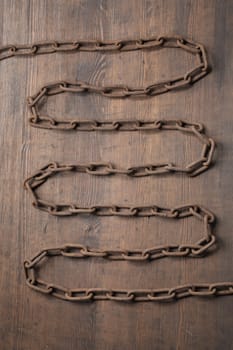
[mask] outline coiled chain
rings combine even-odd
[[[30,45],[14,46],[10,46],[0,49],[0,60],[9,57],[20,55],[32,55],[46,53],[62,52],[85,51],[117,52],[147,49],[177,48],[182,49],[189,53],[197,56],[198,60],[198,64],[189,71],[180,76],[161,82],[157,82],[145,87],[130,87],[126,85],[100,86],[93,85],[89,83],[78,81],[74,82],[66,81],[60,81],[43,86],[37,93],[27,99],[29,108],[31,112],[30,123],[33,126],[43,128],[69,130],[75,129],[82,130],[81,126],[87,126],[89,131],[98,128],[98,124],[88,122],[84,123],[77,120],[59,120],[48,115],[41,114],[39,110],[41,99],[58,94],[67,92],[78,93],[97,93],[107,97],[116,98],[152,96],[189,86],[207,74],[209,70],[205,49],[202,45],[190,40],[175,36],[176,37],[160,37],[148,39],[114,41],[110,42],[92,41],[60,42],[49,42],[37,43]],[[112,129],[118,129],[118,125],[115,123],[108,125],[99,125]]]
[[[154,205],[150,206],[126,207],[124,208],[113,206],[108,207],[96,206],[92,208],[92,211],[88,210],[80,209],[76,207],[68,207],[71,216],[74,213],[95,213],[96,215],[109,216],[115,215],[116,216],[126,216],[130,217],[135,216],[150,216],[161,217],[169,219],[180,219],[192,216],[203,222],[203,228],[204,236],[194,244],[186,244],[176,245],[172,244],[168,245],[162,245],[141,251],[137,250],[125,251],[127,250],[112,250],[110,251],[102,250],[100,255],[112,260],[139,260],[137,261],[155,259],[163,257],[172,256],[176,257],[189,256],[193,257],[202,256],[206,253],[208,249],[214,245],[216,238],[212,231],[211,226],[215,219],[213,214],[205,208],[195,205],[188,204],[170,209],[159,207]],[[99,256],[100,252],[99,250],[95,254],[95,250],[90,251],[82,246],[81,251],[77,254],[83,256]],[[52,215],[58,215],[56,211],[51,206],[50,210]],[[78,250],[74,246],[70,248],[73,255],[73,249]],[[39,205],[44,203],[44,201],[39,201]],[[47,208],[44,210],[48,211]]]
[[[9,45],[0,48],[0,61],[11,57],[24,56],[31,56],[61,52],[65,53],[83,51],[116,52],[131,51],[145,49],[178,48],[197,56],[198,64],[183,75],[166,81],[155,83],[142,88],[124,86],[96,86],[83,82],[77,82],[61,81],[43,86],[36,94],[28,98],[28,105],[31,112],[30,124],[36,127],[54,129],[85,131],[103,131],[170,130],[176,130],[185,131],[196,135],[203,144],[203,148],[200,159],[182,168],[171,163],[161,164],[152,164],[124,169],[115,168],[112,164],[95,163],[70,165],[60,165],[56,163],[52,163],[42,168],[24,182],[33,197],[35,206],[54,215],[69,215],[89,213],[100,215],[135,216],[159,216],[167,218],[181,218],[193,216],[204,222],[204,237],[194,244],[162,245],[142,250],[136,249],[132,250],[116,249],[109,250],[89,248],[82,245],[66,245],[60,248],[51,248],[43,250],[30,260],[25,261],[24,266],[27,285],[35,290],[66,300],[75,301],[107,300],[124,301],[171,301],[190,296],[221,296],[233,294],[233,282],[227,282],[207,284],[188,284],[172,288],[135,290],[116,290],[100,288],[70,289],[46,282],[36,276],[38,265],[43,259],[58,256],[77,258],[97,257],[112,260],[129,260],[137,261],[152,260],[164,257],[182,257],[187,256],[196,257],[204,255],[215,242],[215,237],[210,227],[215,218],[209,211],[196,205],[187,205],[170,209],[153,206],[124,207],[114,206],[94,206],[90,208],[80,208],[75,205],[50,203],[37,197],[35,189],[42,184],[51,176],[60,172],[67,171],[83,172],[96,175],[124,174],[130,176],[144,176],[165,173],[183,172],[191,176],[195,176],[208,168],[211,164],[215,145],[214,141],[205,135],[201,124],[193,124],[182,121],[157,121],[119,120],[111,122],[106,121],[74,120],[58,120],[48,115],[42,115],[39,109],[41,99],[57,94],[68,92],[79,93],[87,92],[98,93],[107,97],[116,97],[151,96],[190,86],[208,73],[209,69],[205,50],[203,45],[181,37],[161,37],[133,40],[108,41],[83,40],[59,42],[55,41],[45,41],[31,44],[19,45]]]
[[[70,164],[59,164],[55,162],[48,164],[37,171],[25,180],[25,186],[33,196],[33,205],[40,209],[48,212],[53,215],[75,215],[85,213],[92,213],[98,215],[150,216],[154,215],[154,209],[149,207],[143,209],[135,208],[104,206],[93,206],[89,208],[81,208],[76,205],[58,204],[53,203],[40,199],[36,193],[36,188],[43,184],[50,177],[60,173],[67,172],[86,173],[91,175],[104,176],[120,174],[133,177],[137,177],[159,175],[169,173],[184,173],[190,176],[196,176],[210,167],[214,153],[215,143],[212,138],[207,137],[203,130],[202,124],[192,124],[185,121],[155,121],[153,124],[156,130],[173,130],[184,131],[194,135],[202,142],[203,146],[200,158],[184,167],[178,166],[172,163],[155,163],[132,167],[124,169],[120,168],[116,168],[113,164],[109,163]]]
[[[141,301],[165,302],[174,301],[186,297],[208,297],[233,295],[233,282],[208,283],[196,284],[186,284],[171,288],[151,289],[133,289],[129,290],[121,289],[91,288],[85,288],[71,289],[51,283],[45,281],[37,277],[38,264],[44,259],[59,256],[82,259],[83,258],[94,257],[106,259],[143,260],[153,259],[153,248],[142,251],[136,250],[131,251],[117,250],[112,250],[90,249],[82,245],[71,245],[69,244],[62,247],[56,248],[45,249],[41,251],[33,258],[24,262],[24,266],[27,285],[33,289],[44,294],[51,295],[57,298],[68,301],[83,302],[101,300],[109,300],[122,302]]]
[[[132,51],[146,49],[178,48],[184,50],[189,53],[197,56],[198,60],[198,64],[189,71],[180,76],[163,82],[155,83],[144,88],[131,88],[127,86],[112,86],[100,87],[81,82],[70,83],[68,82],[59,82],[55,84],[45,86],[35,95],[29,98],[29,104],[33,114],[36,103],[45,95],[52,95],[66,91],[77,92],[92,92],[99,93],[108,97],[125,97],[136,96],[155,95],[170,91],[179,88],[183,88],[188,86],[205,76],[210,71],[204,46],[194,41],[177,36],[169,37],[159,36],[153,38],[130,40],[100,41],[96,40],[91,40],[87,41],[83,40],[67,41],[44,41],[31,44],[15,45],[8,45],[0,48],[0,60],[20,56],[33,56],[41,54],[47,54],[59,52],[68,53],[81,51],[96,52],[115,52]],[[36,123],[36,116],[34,122]]]

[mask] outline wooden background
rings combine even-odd
[[[176,349],[205,350],[233,349],[233,297],[205,300],[191,298],[170,304],[141,303],[128,305],[111,302],[84,304],[67,303],[35,292],[26,287],[22,264],[24,260],[46,246],[58,246],[68,242],[86,244],[92,247],[144,248],[167,242],[195,242],[201,235],[201,225],[191,219],[176,221],[142,218],[137,219],[88,217],[56,218],[32,208],[30,196],[23,189],[23,180],[36,169],[53,160],[64,162],[87,161],[111,161],[120,166],[128,166],[155,161],[189,162],[199,153],[199,144],[193,138],[173,133],[151,134],[145,133],[71,133],[54,132],[30,128],[28,122],[29,113],[25,101],[26,96],[35,93],[41,85],[61,79],[78,79],[97,84],[125,83],[140,86],[173,76],[191,67],[193,58],[179,50],[164,50],[156,52],[139,52],[110,55],[94,53],[59,54],[28,58],[13,58],[0,63],[0,135],[1,188],[0,197],[1,230],[0,235],[0,274],[1,320],[0,337],[2,350],[85,350],[119,350],[172,350]],[[54,115],[112,120],[124,118],[133,119],[177,118],[204,122],[208,133],[217,141],[216,165],[207,172],[193,179],[181,175],[156,178],[128,179],[122,176],[100,179],[85,175],[68,176],[52,180],[41,189],[47,198],[65,199],[87,205],[96,204],[155,204],[170,207],[188,202],[201,204],[212,210],[218,218],[216,227],[217,249],[210,255],[202,259],[165,259],[140,265],[123,262],[110,263],[97,258],[84,261],[51,260],[43,271],[49,279],[73,287],[151,288],[170,287],[185,283],[224,281],[233,280],[232,187],[232,140],[233,124],[232,120],[233,54],[232,36],[233,20],[233,2],[229,0],[88,0],[0,0],[0,44],[28,43],[46,39],[102,39],[135,38],[167,34],[177,34],[201,42],[206,46],[213,71],[190,89],[141,100],[110,100],[94,94],[83,96],[65,94],[51,98],[46,108]]]

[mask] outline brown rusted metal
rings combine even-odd
[[[69,301],[82,302],[102,300],[106,300],[124,302],[146,302],[150,301],[157,302],[169,302],[178,300],[185,297],[208,297],[233,295],[233,282],[199,283],[186,284],[170,288],[150,289],[132,289],[128,290],[124,289],[88,288],[83,288],[73,289],[48,282],[38,277],[37,269],[44,259],[51,258],[55,256],[60,256],[79,259],[94,257],[96,258],[126,260],[136,260],[140,261],[149,260],[149,257],[153,259],[150,255],[150,249],[144,250],[135,250],[131,251],[125,250],[114,250],[90,249],[82,245],[74,244],[76,245],[68,244],[62,247],[44,249],[37,254],[32,259],[24,261],[24,267],[27,285],[33,289],[44,294],[50,295],[63,300]]]
[[[197,65],[187,72],[177,77],[166,80],[167,81],[156,82],[145,87],[130,87],[126,85],[98,86],[85,82],[77,81],[73,82],[69,81],[59,81],[45,85],[36,93],[27,99],[29,108],[31,112],[30,123],[33,126],[43,128],[68,130],[75,129],[80,129],[78,120],[73,120],[67,121],[66,119],[60,120],[40,113],[40,102],[42,98],[62,93],[70,92],[75,93],[97,93],[106,97],[119,98],[149,96],[153,96],[174,90],[187,87],[203,77],[210,71],[204,46],[200,44],[188,39],[177,36],[169,37],[160,37],[153,38],[130,40],[118,40],[109,42],[105,41],[97,41],[93,40],[89,41],[61,42],[56,41],[36,43],[29,45],[23,45],[19,46],[15,45],[0,48],[0,60],[9,57],[52,53],[59,52],[94,51],[105,52],[118,52],[140,50],[144,49],[149,50],[167,48],[174,48],[181,49],[193,55],[197,56],[198,61]],[[110,125],[110,128],[114,127],[117,128],[117,125]],[[93,121],[91,128],[96,126]]]
[[[69,248],[66,245],[66,251],[68,256],[76,256],[76,251],[78,251],[78,256],[102,256],[112,260],[151,260],[166,257],[180,257],[187,256],[194,257],[203,256],[217,241],[212,229],[212,225],[215,219],[213,214],[208,210],[206,208],[195,205],[189,204],[169,209],[156,206],[118,207],[116,206],[94,206],[90,208],[78,208],[77,206],[71,205],[66,207],[66,213],[59,211],[60,207],[56,208],[50,203],[45,205],[45,201],[39,200],[38,205],[41,206],[50,205],[50,208],[47,207],[42,209],[53,215],[58,215],[91,214],[103,216],[124,216],[133,217],[137,216],[141,217],[148,216],[162,217],[166,219],[179,219],[186,218],[191,216],[199,220],[203,223],[203,237],[196,242],[191,244],[171,244],[161,245],[143,250],[118,250],[112,249],[108,251],[104,249],[100,250],[90,249],[74,245]]]
[[[70,164],[59,164],[56,162],[50,163],[39,170],[25,180],[25,185],[32,193],[34,188],[40,186],[46,179],[56,174],[68,171],[69,172],[86,173],[92,175],[104,176],[120,174],[132,177],[137,177],[178,173],[183,173],[189,176],[196,176],[209,168],[212,163],[215,146],[214,140],[206,135],[202,124],[196,123],[191,123],[179,120],[157,120],[159,121],[147,122],[137,121],[125,122],[121,121],[113,122],[111,125],[117,124],[120,130],[127,130],[131,131],[140,130],[153,130],[159,132],[170,130],[174,130],[187,133],[190,135],[194,135],[203,145],[200,157],[196,160],[182,167],[171,162],[165,163],[154,163],[135,166],[127,168],[120,168],[116,167],[111,163],[102,163]],[[101,131],[110,130],[109,124],[107,122],[107,129],[104,122],[102,123],[89,123],[87,126],[86,121],[84,124],[80,123],[81,130],[89,131],[93,129],[93,125],[100,125],[95,129]]]

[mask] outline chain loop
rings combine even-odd
[[[169,173],[183,173],[189,176],[196,176],[210,167],[212,163],[214,154],[215,144],[214,140],[206,135],[202,125],[198,123],[194,123],[178,120],[159,120],[150,122],[134,120],[135,121],[116,121],[111,123],[107,122],[90,121],[80,122],[75,126],[83,130],[89,131],[93,129],[103,131],[108,130],[126,130],[130,131],[141,130],[158,130],[158,132],[173,130],[181,132],[186,132],[190,135],[196,136],[198,140],[202,143],[201,157],[195,161],[182,167],[171,163],[159,163],[140,165],[124,169],[115,167],[112,163],[95,163],[83,164],[53,165],[48,165],[39,170],[25,181],[25,184],[28,189],[37,187],[45,181],[49,177],[59,172],[68,171],[82,172],[87,174],[103,176],[121,174],[133,177],[138,177],[164,174]]]
[[[78,81],[79,82],[60,81],[48,84],[43,87],[36,93],[32,96],[28,97],[27,102],[32,115],[29,120],[31,126],[42,128],[65,130],[82,130],[78,120],[57,120],[47,115],[42,115],[39,111],[41,99],[58,94],[66,92],[81,93],[87,92],[100,94],[105,97],[118,98],[153,96],[189,86],[208,74],[210,68],[208,64],[207,58],[204,46],[187,39],[178,36],[170,37],[160,37],[153,38],[129,40],[101,41],[97,40],[55,41],[47,41],[30,44],[18,45],[11,45],[0,47],[0,61],[15,56],[33,56],[41,54],[47,54],[59,52],[72,52],[87,51],[91,52],[95,51],[102,52],[115,52],[115,53],[127,51],[160,49],[165,48],[175,48],[184,50],[190,54],[197,56],[199,63],[189,71],[178,77],[170,79],[166,81],[155,83],[145,87],[130,87],[125,85],[103,86],[96,86],[89,83]],[[95,125],[89,125],[90,130],[95,130]]]
[[[154,216],[169,219],[182,219],[192,216],[203,222],[203,228],[204,236],[193,244],[178,244],[161,245],[141,250],[120,250],[90,249],[82,245],[66,245],[59,250],[55,249],[48,251],[44,251],[34,258],[38,262],[46,255],[60,255],[79,258],[94,256],[100,256],[112,260],[135,260],[139,261],[146,260],[152,260],[164,257],[180,257],[184,256],[197,257],[204,256],[208,251],[216,242],[216,237],[212,231],[212,227],[214,220],[214,215],[208,210],[195,204],[196,205],[189,204],[182,206],[169,209],[153,205],[149,206],[135,206],[129,207],[121,206],[96,206],[88,208],[80,208],[72,204],[54,204],[43,200],[37,199],[36,207],[52,215],[61,216],[87,214],[93,214],[99,216],[148,217]]]
[[[130,251],[120,250],[116,251],[95,249],[91,249],[82,245],[72,244],[68,244],[62,247],[53,249],[47,248],[40,252],[33,258],[24,262],[24,267],[26,280],[26,284],[31,288],[44,294],[50,295],[63,300],[81,302],[104,300],[124,302],[139,302],[143,301],[164,302],[172,302],[187,297],[208,297],[233,295],[233,282],[202,283],[181,285],[173,288],[151,289],[141,289],[129,290],[98,288],[90,288],[70,289],[47,282],[37,277],[40,262],[44,259],[56,256],[63,256],[71,258],[81,258],[94,257],[98,258],[111,259],[111,254],[113,254],[114,258],[120,260],[131,260],[140,262],[147,259],[147,257],[154,248],[144,250],[144,254],[141,250]]]

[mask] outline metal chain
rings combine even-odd
[[[87,92],[100,94],[106,97],[119,98],[129,97],[152,96],[175,90],[179,88],[184,88],[190,85],[206,75],[209,71],[209,67],[205,50],[202,44],[177,36],[171,37],[160,37],[155,38],[134,40],[126,40],[106,42],[102,41],[96,41],[56,42],[57,41],[36,43],[31,45],[12,46],[7,46],[0,49],[0,60],[13,56],[24,55],[28,55],[45,54],[57,52],[91,51],[112,52],[133,51],[135,50],[148,49],[177,48],[182,49],[189,53],[197,56],[198,60],[197,66],[180,76],[168,80],[155,83],[145,87],[130,87],[125,85],[103,86],[98,86],[88,83],[79,81],[74,82],[66,81],[60,81],[43,86],[37,93],[27,99],[29,108],[31,112],[30,124],[33,126],[43,128],[69,130],[74,129],[78,129],[79,120],[58,120],[48,115],[42,115],[39,111],[39,102],[45,97],[66,92],[81,93]],[[118,129],[117,125],[113,126]],[[92,123],[94,127],[97,125]]]
[[[80,302],[100,300],[108,300],[124,302],[141,301],[166,302],[173,301],[186,297],[208,297],[233,295],[233,282],[202,283],[194,284],[186,284],[171,288],[151,289],[132,289],[128,290],[122,289],[90,288],[71,289],[51,283],[45,281],[37,277],[38,264],[44,259],[59,256],[82,259],[83,258],[94,257],[108,259],[135,260],[139,261],[153,259],[154,254],[153,249],[139,250],[127,251],[129,250],[112,250],[90,249],[82,245],[73,245],[69,244],[62,247],[45,249],[41,251],[33,258],[24,262],[24,267],[27,285],[31,288],[44,294],[51,295],[63,300]]]
[[[99,51],[100,52],[107,52],[132,51],[144,49],[158,49],[163,47],[166,48],[180,48],[192,54],[198,54],[201,60],[200,63],[203,63],[203,68],[207,69],[208,67],[205,50],[201,44],[180,36],[174,36],[170,37],[166,36],[158,36],[145,39],[132,39],[107,41],[91,40],[61,41],[45,41],[35,42],[31,44],[15,45],[8,45],[0,47],[0,61],[15,56],[27,56],[43,54],[49,54],[59,52],[68,53],[80,51],[93,52]]]
[[[92,52],[119,52],[141,50],[145,49],[147,50],[167,48],[176,48],[181,49],[189,53],[197,56],[198,60],[198,65],[183,75],[163,82],[153,84],[145,88],[132,88],[115,86],[107,87],[92,87],[90,84],[71,86],[62,85],[61,88],[49,86],[46,94],[52,94],[64,91],[72,91],[73,88],[79,92],[90,90],[101,93],[110,97],[125,97],[139,95],[154,95],[190,85],[206,75],[209,71],[209,67],[205,49],[203,45],[188,39],[178,36],[160,36],[156,37],[143,39],[132,39],[110,41],[88,40],[64,41],[43,41],[30,44],[16,45],[9,45],[0,47],[0,60],[18,56],[33,56],[41,54],[49,54],[59,52],[68,53],[81,51]]]
[[[31,260],[24,263],[27,284],[35,290],[67,300],[85,301],[90,300],[147,301],[166,301],[178,299],[187,296],[197,296],[226,295],[233,294],[233,286],[231,282],[227,283],[187,285],[169,289],[139,290],[71,289],[48,283],[36,277],[37,264],[44,258],[59,255],[76,258],[99,257],[115,260],[132,260],[136,261],[151,260],[168,256],[202,256],[215,242],[215,237],[211,231],[211,225],[214,220],[214,215],[207,210],[196,205],[188,205],[171,209],[154,206],[125,207],[109,206],[96,206],[89,208],[79,208],[74,205],[48,203],[48,202],[38,198],[35,189],[46,181],[48,177],[63,171],[71,171],[84,172],[96,175],[125,174],[131,176],[142,176],[170,172],[184,172],[193,176],[207,169],[211,163],[215,145],[213,140],[207,137],[203,132],[203,126],[179,121],[160,121],[152,122],[123,120],[114,122],[66,120],[59,121],[49,116],[41,115],[38,108],[39,102],[44,97],[66,92],[95,92],[107,97],[152,96],[188,86],[205,76],[209,70],[205,49],[202,45],[180,37],[159,37],[148,39],[115,41],[111,42],[93,41],[58,42],[54,41],[50,42],[46,41],[29,45],[11,45],[0,48],[0,60],[16,56],[29,56],[59,52],[91,51],[114,52],[164,48],[168,47],[179,48],[197,56],[199,64],[183,75],[163,82],[155,83],[144,88],[133,88],[126,86],[110,86],[100,87],[82,82],[58,82],[44,86],[38,93],[28,98],[28,104],[32,114],[30,121],[31,125],[44,128],[56,128],[68,130],[73,129],[86,131],[97,130],[157,130],[168,129],[186,131],[195,134],[204,145],[200,159],[182,169],[172,164],[154,164],[126,169],[115,169],[112,164],[93,163],[85,165],[61,165],[54,163],[45,166],[25,181],[25,185],[34,197],[34,205],[54,215],[71,215],[83,213],[94,213],[98,215],[141,216],[160,216],[170,218],[179,218],[194,216],[204,221],[204,237],[194,244],[186,245],[167,245],[154,247],[143,250],[107,250],[93,249],[80,245],[67,245],[61,248],[43,250]]]
[[[124,169],[115,167],[112,163],[100,163],[78,164],[59,164],[55,162],[47,164],[25,180],[25,186],[33,196],[34,201],[34,205],[42,210],[45,210],[54,215],[72,215],[82,213],[94,213],[98,215],[113,215],[113,213],[118,213],[114,215],[134,215],[137,211],[137,215],[141,215],[137,209],[132,210],[124,207],[116,209],[112,207],[102,207],[78,208],[74,205],[69,205],[50,203],[43,200],[39,199],[35,191],[37,187],[43,184],[50,177],[60,173],[67,172],[87,173],[87,174],[99,176],[104,176],[120,174],[132,177],[138,177],[180,172],[192,176],[196,176],[210,167],[212,160],[215,146],[215,142],[204,134],[202,124],[193,124],[182,121],[158,121],[153,123],[158,130],[174,130],[185,131],[195,135],[203,143],[203,147],[200,158],[184,167],[183,168],[172,163],[159,163],[148,164],[140,166],[136,166]],[[144,211],[147,216],[148,210]],[[149,210],[150,215],[153,213]]]
[[[192,216],[203,222],[203,228],[204,236],[195,243],[193,244],[182,244],[178,245],[171,244],[162,245],[141,251],[137,250],[125,251],[127,250],[113,250],[109,251],[103,250],[102,254],[109,259],[115,260],[119,260],[123,259],[128,260],[140,260],[155,259],[170,256],[178,257],[183,256],[189,256],[193,257],[202,256],[215,244],[216,238],[212,231],[212,225],[215,219],[214,215],[208,209],[195,205],[189,204],[173,208],[172,209],[160,207],[154,205],[150,206],[121,207],[117,206],[94,206],[90,208],[80,208],[74,205],[62,205],[62,207],[37,198],[37,202],[34,202],[34,206],[49,213],[49,214],[59,216],[79,214],[93,214],[101,216],[124,216],[131,217],[135,216],[142,217],[152,217],[150,216],[161,217],[170,219],[174,218],[177,219],[186,218]],[[81,255],[84,251],[84,255],[88,257],[89,252],[86,248],[81,250]],[[90,255],[95,256],[95,250],[91,250]],[[97,255],[99,254],[99,249]]]

